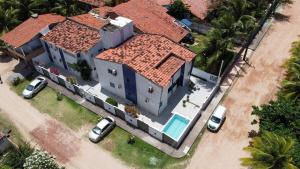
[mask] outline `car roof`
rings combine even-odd
[[[33,80],[30,84],[30,85],[35,86],[36,86],[37,82],[38,83],[42,81],[38,79]]]
[[[213,116],[220,118],[225,114],[226,110],[227,109],[223,106],[219,105],[215,110],[213,114]]]
[[[105,119],[105,118],[101,120],[97,125],[97,128],[98,126],[101,130],[102,129],[107,125],[110,123],[107,119]]]

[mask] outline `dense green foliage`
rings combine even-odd
[[[266,16],[266,11],[270,3],[279,1],[277,0],[229,0],[227,1],[220,1],[215,7],[208,15],[206,21],[211,25],[212,29],[208,33],[204,42],[198,44],[202,50],[198,52],[198,57],[202,57],[205,59],[198,59],[195,63],[197,67],[204,70],[208,70],[210,73],[217,74],[218,72],[216,68],[220,67],[222,60],[226,61],[231,59],[231,51],[237,46],[244,45],[256,28],[258,27],[260,20]],[[280,0],[279,2],[285,3],[288,1]]]
[[[6,32],[10,30],[19,24],[23,21],[29,18],[33,13],[41,14],[54,12],[65,16],[71,16],[79,14],[84,12],[84,5],[76,0],[0,0],[0,35],[2,32]]]
[[[170,15],[177,19],[181,19],[185,18],[188,14],[190,14],[189,6],[188,6],[181,1],[183,0],[174,0],[174,1],[170,6],[168,12]]]
[[[292,46],[291,52],[292,54],[291,58],[285,65],[286,69],[287,67],[286,79],[283,81],[282,90],[280,93],[283,97],[293,100],[300,100],[300,42],[294,42]]]
[[[110,104],[117,107],[118,106],[118,102],[114,99],[109,97],[109,99],[108,97],[105,101]]]
[[[277,100],[261,106],[259,107],[254,107],[253,114],[259,116],[260,127],[260,131],[270,131],[282,136],[289,137],[293,138],[295,141],[295,145],[291,152],[293,160],[296,166],[300,168],[300,106],[299,89],[296,87],[291,87],[290,83],[291,84],[296,84],[300,82],[297,76],[299,72],[300,68],[298,65],[299,61],[300,42],[295,42],[291,51],[292,53],[292,57],[286,64],[287,71],[285,79],[284,79],[282,88],[279,92]]]
[[[2,165],[8,166],[14,168],[23,168],[23,164],[25,163],[26,158],[30,156],[33,152],[34,150],[33,146],[32,148],[29,143],[22,143],[18,148],[14,148],[10,151],[7,154],[3,159],[1,162]]]
[[[249,147],[244,148],[244,150],[250,153],[251,157],[247,158],[243,158],[241,159],[242,163],[242,165],[250,167],[253,169],[297,169],[297,167],[293,165],[293,159],[291,156],[291,149],[293,148],[294,144],[294,140],[290,138],[285,138],[270,132],[264,132],[262,135],[253,139],[252,145],[248,146]]]

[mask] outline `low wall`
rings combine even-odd
[[[218,76],[216,76],[212,74],[208,73],[197,68],[193,67],[191,74],[196,77],[200,78],[212,83],[216,84],[218,80]]]
[[[138,119],[130,116],[123,110],[120,108],[114,106],[95,96],[90,93],[85,91],[81,88],[75,84],[71,84],[70,82],[66,81],[66,78],[65,78],[60,75],[56,75],[51,73],[46,69],[42,67],[38,66],[35,66],[36,70],[41,74],[56,82],[57,83],[62,86],[73,92],[73,93],[78,95],[90,102],[104,109],[111,114],[122,119],[128,123],[128,124],[141,130],[147,133],[153,137],[159,140],[176,148],[180,145],[179,143],[173,140],[160,131],[157,130],[150,127],[149,126],[149,125]]]

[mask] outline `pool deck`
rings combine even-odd
[[[138,117],[139,119],[147,124],[151,127],[161,132],[168,121],[173,115],[174,114],[178,114],[190,120],[191,121],[195,118],[201,113],[201,109],[203,105],[206,101],[207,99],[212,93],[215,86],[214,84],[207,82],[195,77],[191,76],[191,81],[195,83],[195,86],[196,90],[190,91],[188,86],[184,87],[179,87],[176,92],[172,95],[172,99],[169,100],[170,102],[166,108],[159,116],[151,115],[150,113],[144,112]],[[184,99],[186,101],[189,94],[189,100],[184,108],[183,103]]]

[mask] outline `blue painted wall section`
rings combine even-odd
[[[185,69],[185,65],[184,63],[181,67],[180,77],[179,78],[179,82],[178,82],[180,86],[183,86],[184,82],[184,73]]]
[[[51,62],[53,62],[53,59],[51,53],[49,49],[49,45],[45,42],[44,44],[46,48],[46,50],[48,54],[48,56]]]
[[[130,100],[131,101],[136,104],[137,104],[137,96],[136,83],[135,72],[127,66],[125,65],[123,65],[123,72],[125,88],[126,99]]]
[[[68,70],[68,69],[65,59],[64,55],[61,49],[59,49],[59,53],[60,53],[63,64],[65,69]]]

